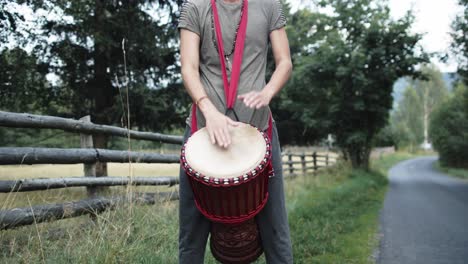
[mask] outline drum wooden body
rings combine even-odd
[[[226,150],[211,143],[207,131],[203,128],[194,133],[186,142],[182,148],[181,163],[187,174],[193,191],[195,203],[200,212],[212,222],[211,235],[211,248],[214,256],[223,263],[248,263],[256,259],[262,252],[260,238],[256,223],[253,218],[266,204],[268,197],[268,178],[274,174],[271,164],[271,144],[267,134],[248,124],[233,128],[230,130],[232,143]]]

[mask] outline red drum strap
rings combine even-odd
[[[240,22],[239,29],[236,37],[236,43],[234,51],[233,67],[230,80],[228,80],[227,72],[225,63],[225,59],[224,46],[218,13],[216,4],[216,0],[211,0],[212,9],[214,21],[218,51],[221,66],[227,109],[233,108],[236,98],[237,90],[242,62],[246,34],[248,15],[248,0],[243,0],[244,2],[242,19]]]

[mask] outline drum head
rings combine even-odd
[[[228,148],[221,148],[216,144],[212,144],[209,138],[206,128],[200,129],[189,138],[185,147],[185,157],[188,164],[197,172],[209,177],[220,178],[228,178],[237,177],[256,168],[264,158],[266,153],[266,143],[264,138],[260,132],[253,126],[247,124],[230,128],[231,144]]]

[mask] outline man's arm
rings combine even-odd
[[[279,92],[286,83],[290,76],[292,71],[292,65],[289,44],[286,32],[284,27],[280,28],[281,29],[273,30],[270,34],[270,40],[275,61],[275,70],[270,80],[260,93],[255,91],[238,96],[238,99],[243,100],[243,101],[247,107],[259,109],[260,108],[268,105],[273,97]]]
[[[193,101],[197,103],[206,120],[206,126],[211,140],[213,144],[217,143],[221,147],[227,147],[231,142],[228,126],[237,126],[238,124],[218,111],[207,96],[203,86],[200,80],[199,67],[199,54],[200,38],[197,34],[182,28],[180,31],[180,42],[181,68],[182,78],[186,89]]]

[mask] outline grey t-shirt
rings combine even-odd
[[[279,0],[248,0],[248,22],[240,77],[237,94],[242,94],[252,91],[261,91],[266,84],[265,76],[267,61],[267,55],[270,32],[285,26],[286,22]],[[200,35],[200,78],[207,94],[210,99],[220,112],[225,113],[226,107],[222,74],[218,53],[213,42],[214,32],[211,20],[211,0],[186,0],[182,6],[179,21],[178,28],[184,28]],[[235,31],[239,21],[242,2],[228,3],[223,0],[216,1],[226,55],[231,51],[235,35]],[[269,107],[263,107],[259,109],[253,109],[246,107],[242,101],[236,100],[234,110],[241,121],[263,129],[267,128],[270,111]],[[197,112],[198,128],[205,127],[205,121],[203,115],[198,108]],[[186,122],[190,126],[190,115]],[[232,54],[229,61],[233,62]],[[235,120],[234,115],[228,115]],[[230,78],[230,71],[228,71],[228,78]]]

